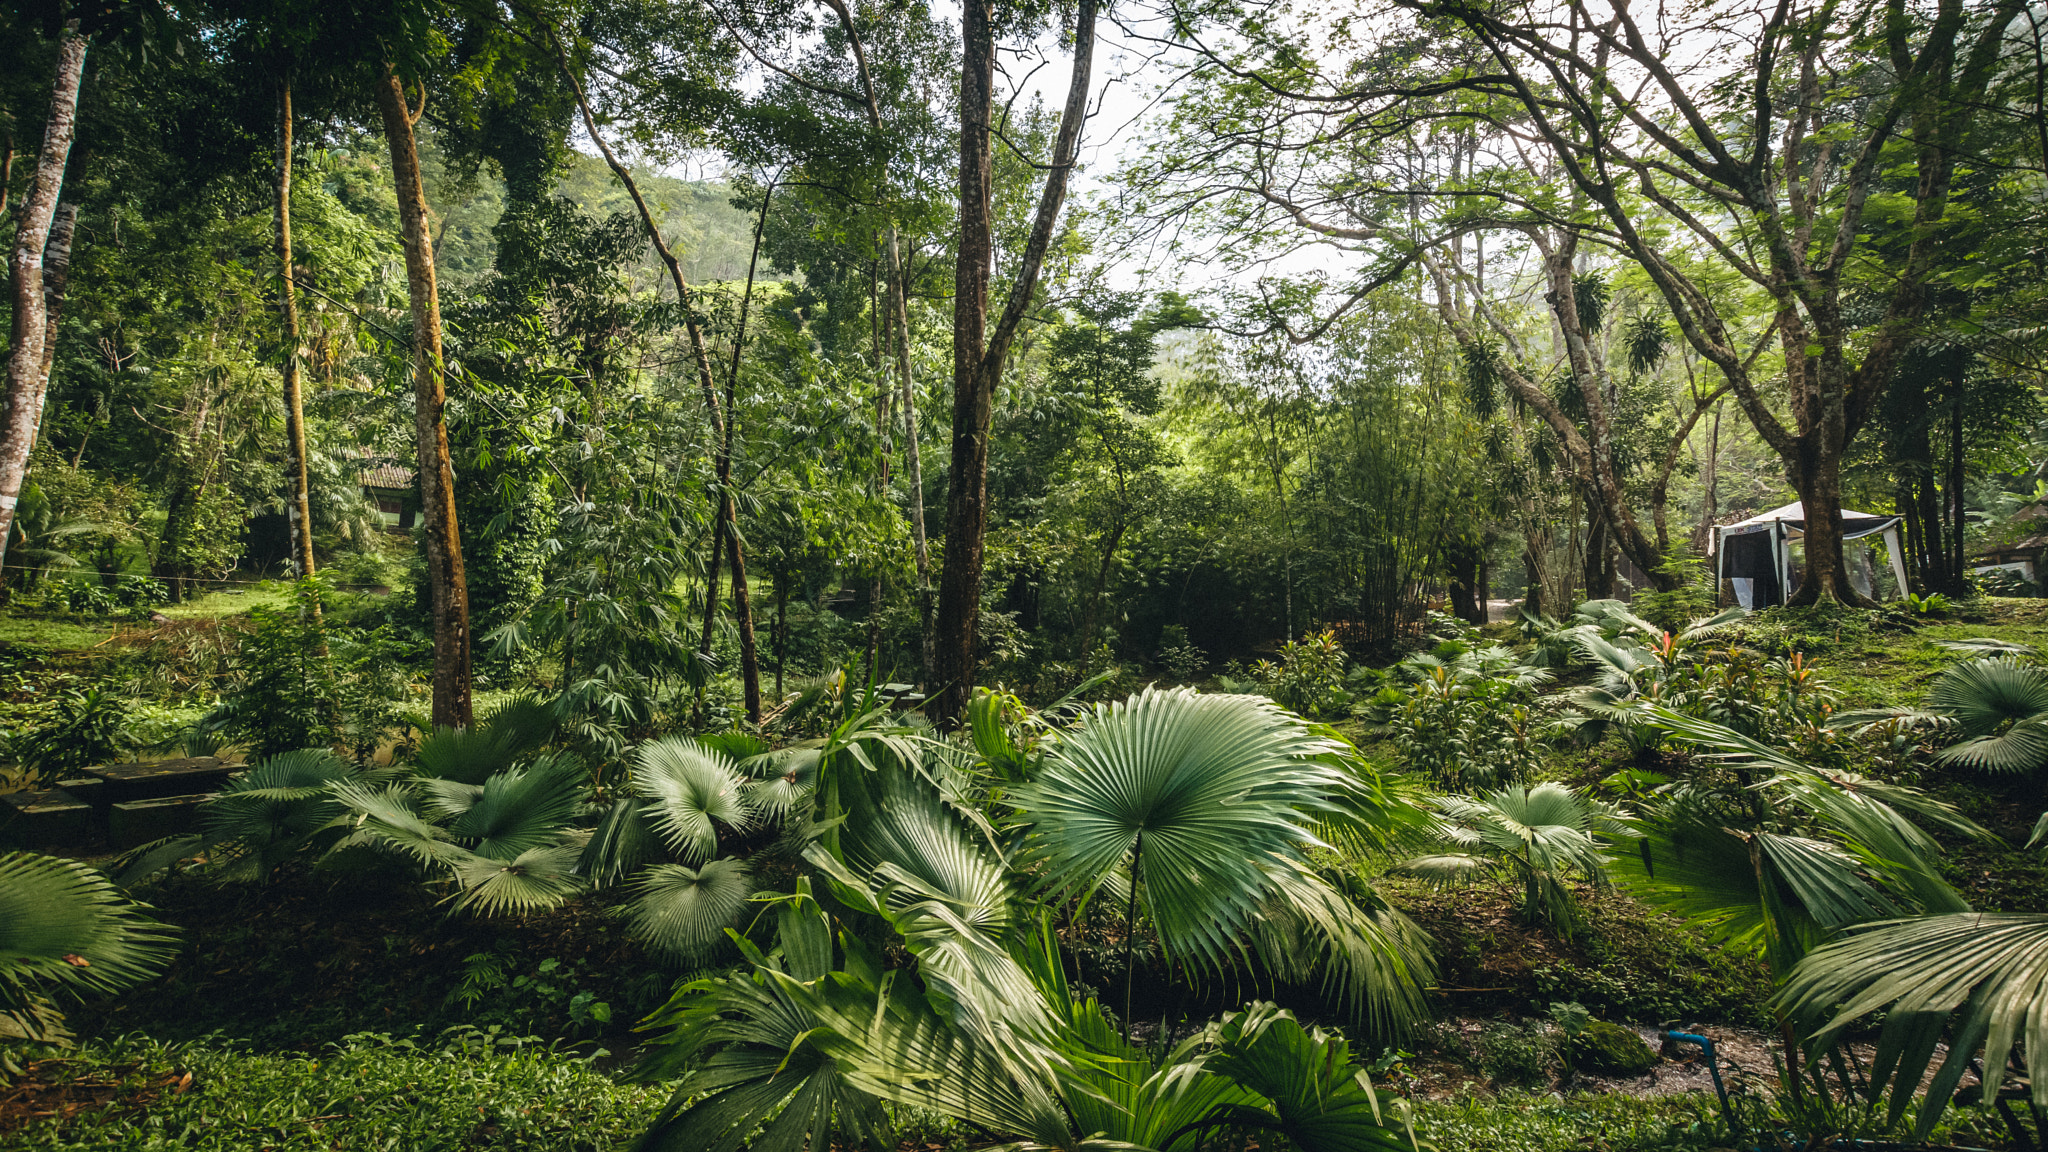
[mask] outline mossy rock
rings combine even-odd
[[[1591,1021],[1570,1041],[1569,1046],[1574,1068],[1597,1075],[1632,1078],[1643,1076],[1659,1062],[1659,1057],[1642,1039],[1629,1029],[1605,1021]]]

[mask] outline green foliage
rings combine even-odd
[[[1647,705],[1643,714],[1665,732],[1715,756],[1729,775],[1700,777],[1669,792],[1640,820],[1641,852],[1616,858],[1615,878],[1640,898],[1684,916],[1737,949],[1759,953],[1780,977],[1828,936],[1850,925],[1895,916],[1904,908],[1949,913],[1968,907],[1941,877],[1939,846],[1921,823],[1955,835],[1982,837],[1985,830],[1919,790],[1837,770],[1816,769],[1781,750],[1713,723]]]
[[[2048,670],[2007,657],[1967,661],[1946,669],[1930,688],[1924,702],[1926,709],[1953,722],[1963,740],[1942,750],[1936,759],[1996,772],[2030,772],[2048,763]]]
[[[205,723],[262,757],[303,748],[342,743],[364,759],[397,722],[410,676],[403,663],[412,650],[386,630],[330,625],[325,619],[336,607],[323,580],[317,577],[294,584],[288,606],[258,605],[249,611],[253,627],[239,638],[236,658],[242,680]]]
[[[55,780],[69,770],[113,762],[136,743],[129,726],[133,703],[106,687],[91,687],[84,690],[65,690],[57,696],[55,709],[45,723],[8,739],[8,750],[27,772],[31,783]]]
[[[1381,689],[1362,712],[1386,733],[1409,770],[1426,774],[1442,788],[1477,788],[1526,779],[1540,766],[1539,725],[1544,714],[1535,691],[1551,678],[1547,672],[1517,663],[1511,650],[1499,645],[1468,646],[1453,641],[1435,652],[1409,657],[1394,669],[1395,683]]]
[[[137,1037],[94,1043],[62,1064],[39,1067],[61,1081],[114,1077],[122,1084],[111,1107],[82,1109],[68,1116],[36,1120],[10,1135],[11,1146],[26,1149],[92,1148],[113,1152],[141,1152],[173,1145],[208,1152],[244,1152],[256,1140],[281,1152],[371,1152],[398,1147],[423,1152],[454,1152],[484,1143],[536,1152],[588,1152],[617,1146],[643,1125],[659,1104],[655,1093],[615,1083],[582,1056],[494,1029],[458,1028],[430,1038],[400,1038],[365,1032],[314,1052],[255,1053],[205,1041],[172,1045]],[[146,1083],[163,1086],[144,1110],[129,1107],[128,1094]],[[169,1091],[189,1071],[191,1091]]]
[[[1682,632],[1691,621],[1714,615],[1717,597],[1711,574],[1703,558],[1693,554],[1688,547],[1681,545],[1672,547],[1659,566],[1656,575],[1676,582],[1677,586],[1669,591],[1659,591],[1653,588],[1636,591],[1630,606],[1643,618],[1666,632]]]
[[[1339,714],[1349,706],[1351,699],[1345,689],[1347,656],[1332,630],[1304,633],[1300,640],[1287,642],[1280,649],[1278,662],[1260,660],[1249,671],[1263,692],[1285,707],[1305,716],[1316,717]]]
[[[1647,1074],[1659,1061],[1657,1054],[1634,1032],[1613,1023],[1594,1020],[1570,1036],[1563,1048],[1575,1069],[1599,1075],[1634,1078]]]
[[[1432,801],[1440,816],[1439,833],[1448,851],[1409,859],[1399,866],[1402,871],[1441,883],[1467,882],[1485,875],[1496,875],[1521,889],[1521,915],[1527,923],[1542,925],[1569,940],[1579,922],[1576,901],[1568,884],[1575,877],[1603,886],[1608,873],[1600,839],[1627,839],[1635,834],[1626,824],[1629,814],[1597,799],[1587,798],[1551,781],[1533,786],[1512,786],[1476,797],[1440,796]]]
[[[1589,1147],[1620,1152],[1700,1152],[1737,1145],[1737,1134],[1729,1130],[1712,1102],[1690,1094],[1642,1098],[1621,1094],[1576,1095],[1564,1099],[1552,1094],[1522,1096],[1511,1093],[1496,1099],[1472,1096],[1440,1101],[1418,1101],[1415,1108],[1417,1126],[1429,1143],[1441,1149],[1486,1149],[1490,1152],[1578,1152]]]
[[[1480,1070],[1493,1082],[1504,1087],[1530,1088],[1548,1084],[1551,1078],[1550,1068],[1556,1053],[1555,1042],[1540,1023],[1492,1023],[1482,1030],[1475,1044]]]
[[[102,873],[72,860],[18,852],[0,855],[0,1070],[10,1070],[15,1041],[64,1044],[71,1039],[53,993],[106,995],[155,977],[175,952],[175,931],[143,915],[146,908],[123,895]]]
[[[1128,862],[1142,905],[1169,959],[1221,970],[1234,963],[1234,953],[1249,940],[1287,972],[1322,970],[1347,1005],[1370,1014],[1376,1025],[1396,1031],[1420,1017],[1417,983],[1427,966],[1402,918],[1385,908],[1362,907],[1334,893],[1309,867],[1304,849],[1319,822],[1341,823],[1357,787],[1349,772],[1359,770],[1350,750],[1255,697],[1199,695],[1183,690],[1143,692],[1118,705],[1097,705],[1051,743],[1035,779],[1011,798],[1030,827],[1032,853],[1043,860],[1043,889],[1054,898],[1095,898]],[[1298,923],[1296,940],[1274,933],[1289,921]]]
[[[1876,1011],[1885,1014],[1864,1098],[1869,1105],[1888,1100],[1886,1126],[1896,1127],[1905,1119],[1922,1082],[1928,1085],[1913,1131],[1917,1140],[1929,1137],[1966,1070],[1981,1058],[1981,1067],[2001,1069],[2022,1049],[2030,1069],[2048,1049],[2048,915],[1950,913],[1875,923],[1809,954],[1788,976],[1776,1002],[1799,1025],[1812,1061],[1841,1041],[1846,1030]],[[2048,1084],[2035,1075],[2029,1096],[2035,1112],[2048,1106]],[[1937,1043],[1946,1035],[1949,1045],[1936,1064]]]

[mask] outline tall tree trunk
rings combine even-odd
[[[990,195],[995,35],[989,0],[966,0],[962,13],[963,66],[960,93],[959,235],[955,285],[953,451],[949,474],[945,561],[940,581],[933,680],[938,693],[932,711],[934,718],[948,723],[959,717],[974,688],[987,511],[986,478],[994,394],[1019,327],[1031,303],[1064,199],[1087,111],[1097,8],[1096,0],[1078,0],[1069,95],[1060,121],[1052,162],[1002,315],[991,330],[987,323],[992,235]]]
[[[764,190],[763,202],[757,219],[744,294],[740,306],[724,400],[726,418],[716,467],[734,590],[734,608],[741,646],[743,693],[750,722],[758,724],[761,719],[760,673],[749,591],[746,584],[743,542],[737,525],[736,503],[731,494],[732,465],[738,419],[736,403],[737,381],[743,357],[752,294],[766,218],[776,182],[770,182]]]
[[[740,640],[744,705],[750,722],[759,725],[762,717],[762,701],[758,655],[751,606],[751,600],[744,562],[743,540],[734,532],[727,536],[733,587],[734,607]]]
[[[775,657],[775,692],[779,705],[784,697],[784,673],[787,649],[788,573],[778,573],[775,580],[776,618],[774,629]]]
[[[171,603],[179,603],[185,599],[185,571],[178,551],[189,519],[189,511],[197,496],[196,485],[191,481],[187,472],[182,472],[167,503],[165,525],[159,542],[157,559],[153,567],[153,575],[164,583]]]
[[[1958,594],[1966,591],[1967,549],[1966,485],[1963,407],[1963,380],[1959,370],[1955,380],[1950,419],[1950,454],[1948,474],[1948,502],[1952,517],[1950,529],[1953,559],[1948,574],[1951,588]]]
[[[939,587],[933,717],[945,722],[960,714],[971,695],[975,676],[986,514],[986,477],[993,394],[983,367],[992,251],[991,190],[993,91],[995,36],[988,0],[965,0],[962,6],[963,69],[960,84],[959,228],[954,292],[952,452],[948,477],[945,559]]]
[[[1086,666],[1097,640],[1097,625],[1115,555],[1127,526],[1126,520],[1120,516],[1105,536],[1102,545],[1102,552],[1079,634],[1080,649],[1076,657]]]
[[[906,476],[910,489],[909,513],[913,537],[921,625],[920,684],[929,688],[934,667],[935,621],[914,388],[909,353],[910,331],[907,313],[907,281],[897,225],[892,218],[887,233],[889,319],[896,331],[895,350],[906,441]],[[879,139],[888,137],[862,39],[845,0],[824,0],[837,15],[855,57],[872,128]],[[888,199],[888,172],[885,161],[883,172],[884,199]]]
[[[285,348],[281,367],[289,457],[287,461],[289,510],[295,560],[300,576],[311,576],[316,570],[311,528],[308,449],[300,375],[300,328],[296,292],[290,205],[293,156],[294,119],[291,87],[288,81],[279,87],[276,245],[280,271],[279,297]]]
[[[1718,453],[1720,436],[1721,410],[1717,407],[1714,414],[1708,453],[1702,472],[1702,501],[1701,516],[1692,536],[1692,547],[1695,555],[1705,556],[1711,536],[1711,530],[1718,516]]]
[[[19,213],[12,262],[13,333],[7,363],[5,424],[0,426],[0,572],[4,572],[6,546],[30,456],[38,434],[46,384],[44,345],[55,338],[47,323],[45,259],[75,131],[76,111],[87,45],[75,17],[65,23],[59,40],[50,112],[32,183]]]
[[[1612,597],[1614,568],[1610,558],[1610,535],[1608,525],[1597,504],[1592,504],[1582,562],[1583,578],[1587,599],[1606,599]]]
[[[909,354],[910,332],[907,314],[907,287],[898,252],[896,228],[891,225],[889,239],[891,275],[890,293],[898,331],[895,343],[905,444],[905,462],[921,624],[920,682],[929,688],[935,656],[935,609],[927,535],[915,391]]]
[[[1484,625],[1484,593],[1480,590],[1481,550],[1469,541],[1460,540],[1448,548],[1447,563],[1450,578],[1449,597],[1452,614],[1469,623]]]
[[[424,108],[424,88],[419,111],[409,107],[401,80],[387,62],[374,90],[389,145],[404,245],[412,326],[417,464],[432,607],[434,647],[432,722],[437,726],[467,727],[472,721],[472,675],[469,609],[454,491],[454,480],[444,417],[446,399],[442,335],[436,275],[414,127]]]

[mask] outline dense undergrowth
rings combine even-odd
[[[222,841],[135,890],[182,933],[162,978],[70,1011],[82,1048],[39,1050],[0,1110],[0,1143],[28,1148],[614,1148],[661,1117],[666,1092],[622,1082],[650,1035],[634,1027],[659,1009],[671,1028],[693,978],[732,979],[781,955],[773,904],[727,921],[744,939],[683,955],[653,951],[634,917],[644,889],[628,883],[480,914],[463,910],[473,881],[427,826],[408,833],[367,791],[401,777],[372,775],[346,800],[385,840],[279,839],[264,883],[220,883],[246,842]],[[1665,782],[1717,780],[1718,760],[1680,738],[1684,727],[1638,727],[1614,702],[1620,689],[1752,724],[1765,740],[1950,806],[1962,823],[1930,826],[1941,880],[1982,912],[2048,911],[2048,854],[2022,849],[2043,804],[2027,775],[1982,772],[1932,756],[1940,732],[1904,728],[1895,740],[1829,734],[1828,716],[1854,708],[1919,700],[1962,657],[1941,643],[1981,637],[2019,645],[2048,640],[2048,615],[2033,601],[1970,604],[1971,619],[1776,611],[1738,624],[1725,655],[1636,652],[1656,667],[1618,679],[1621,654],[1540,666],[1545,639],[1485,650],[1474,635],[1387,671],[1356,668],[1307,640],[1223,688],[1263,692],[1324,716],[1365,751],[1349,771],[1385,790],[1374,804],[1439,811],[1480,830],[1540,799],[1591,823],[1657,809]],[[1588,1020],[1741,1032],[1761,1054],[1782,1023],[1770,1000],[1781,976],[1754,947],[1729,947],[1615,882],[1641,835],[1616,825],[1602,858],[1551,857],[1533,869],[1483,837],[1461,842],[1402,817],[1379,828],[1380,847],[1303,858],[1304,874],[1420,927],[1434,960],[1422,1004],[1436,1022],[1406,1032],[1363,1029],[1357,1059],[1428,1146],[1526,1152],[1727,1148],[1729,1123],[1697,1088],[1664,1095],[1657,1076],[1609,1078],[1592,1094],[1571,1053]],[[1134,932],[1114,899],[1053,901],[1049,927],[1075,998],[1158,1055],[1258,998],[1286,1004],[1306,1022],[1358,1024],[1357,1007],[1280,955],[1252,949],[1228,972],[1167,955],[1149,894]],[[43,683],[83,692],[150,682],[152,659],[223,630],[183,620],[90,652],[15,649],[2,691],[14,720],[28,728],[54,710]],[[1039,743],[1058,730],[1013,697],[989,698],[992,728],[936,773],[957,811],[1002,798]],[[760,891],[798,894],[828,861],[787,807],[774,819],[737,807],[716,822],[716,849],[745,856]],[[970,1122],[890,1104],[888,1130],[904,1148],[970,1147],[992,1134]],[[844,944],[848,966],[869,946],[881,967],[908,977],[930,961],[892,912]],[[1929,1134],[1977,1147],[2004,1147],[2005,1133],[1978,1108],[1954,1107]],[[851,873],[832,872],[821,899],[839,924],[876,916]],[[924,731],[876,713],[861,721],[877,755]],[[857,822],[900,820],[914,796],[855,808]],[[768,785],[720,760],[707,778],[752,791]],[[1485,752],[1459,724],[1476,707],[1490,716]],[[1749,1124],[1772,1124],[1770,1094],[1754,1086]],[[1128,670],[1093,692],[1113,699],[1139,684]],[[1006,878],[1016,901],[1036,883],[1028,869]],[[417,836],[425,868],[405,860],[405,836]],[[572,828],[549,826],[538,834],[579,845]],[[1868,1048],[1876,1022],[1847,1038]]]

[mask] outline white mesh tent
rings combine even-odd
[[[1783,603],[1797,586],[1798,574],[1792,563],[1791,545],[1804,538],[1805,519],[1802,504],[1797,501],[1730,525],[1716,527],[1712,536],[1717,589],[1724,580],[1732,585],[1736,601],[1746,607],[1762,607]],[[1899,589],[1908,587],[1898,526],[1902,518],[1895,516],[1842,510],[1844,543],[1876,536],[1883,540]],[[1874,573],[1867,562],[1850,564],[1851,579],[1861,593],[1874,596]]]

